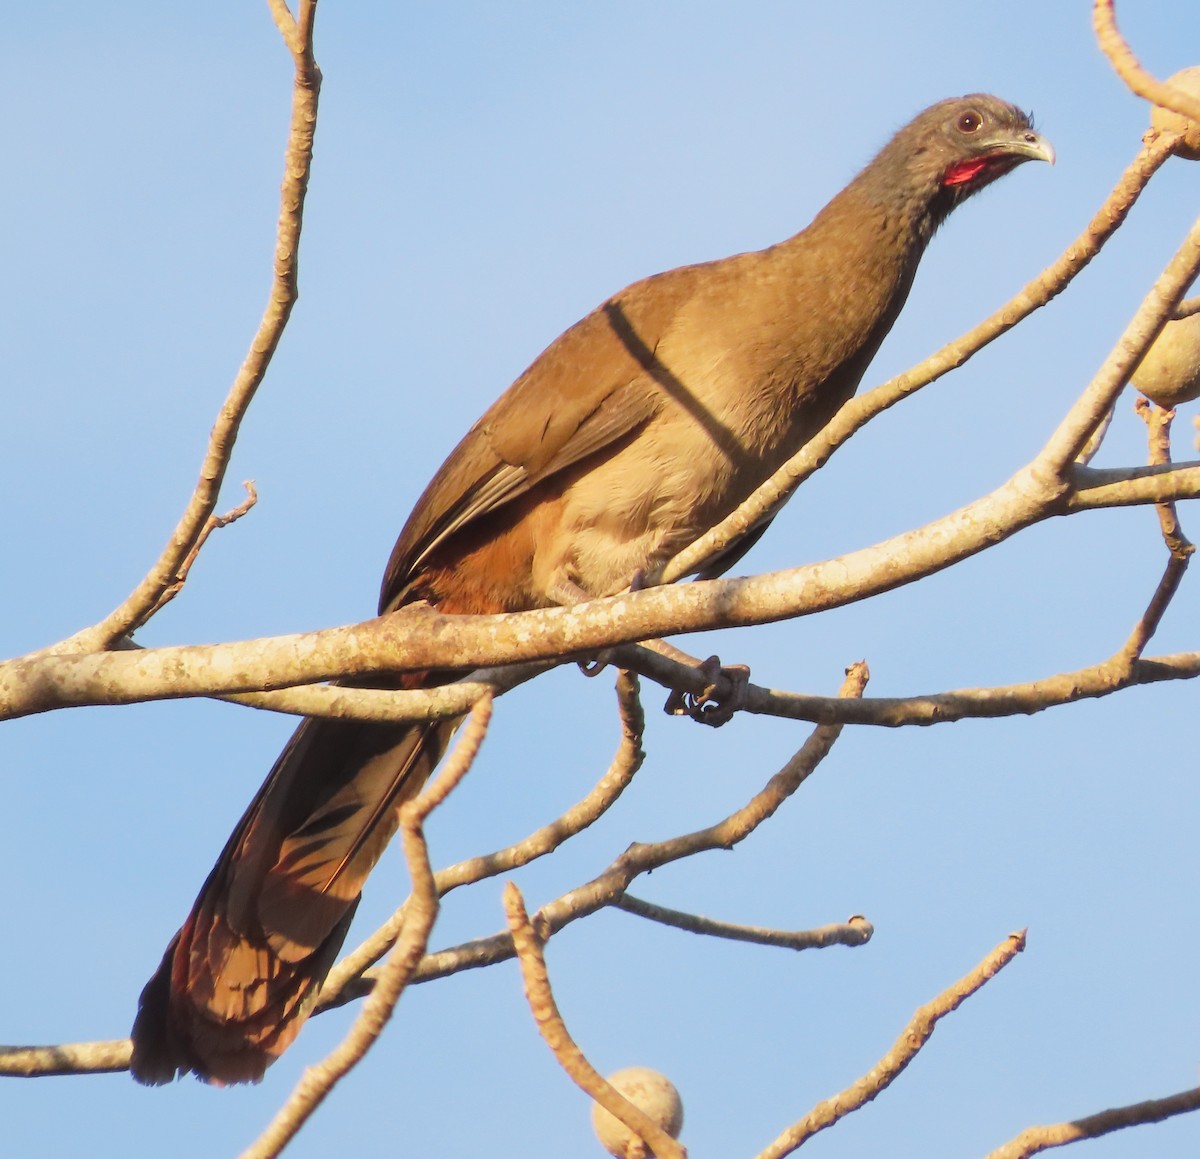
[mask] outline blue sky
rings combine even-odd
[[[1032,109],[1060,154],[1057,167],[1026,166],[958,212],[932,244],[907,309],[866,378],[871,385],[919,360],[1006,300],[1076,236],[1135,152],[1148,116],[1094,48],[1086,2],[1025,11],[948,2],[811,4],[405,5],[325,2],[318,15],[318,55],[325,77],[295,316],[237,447],[223,508],[238,502],[238,480],[257,479],[259,508],[210,542],[184,594],[139,637],[144,645],[240,639],[347,623],[370,615],[391,542],[431,472],[475,417],[559,331],[634,277],[778,241],[802,227],[910,115],[940,97],[987,89]],[[1149,688],[1024,719],[891,732],[852,729],[789,806],[742,848],[667,869],[638,885],[643,897],[728,920],[800,928],[866,913],[877,929],[867,948],[798,954],[693,938],[613,912],[576,925],[549,945],[549,966],[572,1031],[602,1071],[640,1063],[663,1069],[683,1091],[692,1155],[751,1155],[791,1121],[871,1067],[919,1005],[964,973],[1012,929],[1029,926],[1029,951],[947,1022],[890,1092],[810,1146],[825,1156],[981,1156],[1025,1127],[1184,1089],[1197,1077],[1195,686]],[[291,69],[264,4],[88,6],[50,2],[16,7],[0,20],[7,168],[0,186],[0,350],[8,412],[0,430],[3,653],[46,645],[97,619],[124,597],[159,552],[193,485],[208,430],[266,302]],[[286,719],[201,701],[62,713],[6,724],[0,735],[7,799],[0,1038],[9,1042],[75,1041],[127,1034],[138,992],[291,726]],[[1037,452],[1191,224],[1200,167],[1171,161],[1101,259],[1047,311],[861,433],[801,492],[741,568],[762,571],[818,560],[916,526],[989,491]],[[821,617],[694,641],[778,688],[831,692],[849,661],[868,658],[876,696],[1031,679],[1100,660],[1118,647],[1149,597],[1165,560],[1152,511],[1101,512],[1043,525],[930,581]],[[509,964],[412,991],[387,1036],[287,1154],[596,1155],[584,1100],[544,1052]],[[119,1075],[0,1086],[6,1152],[16,1155],[235,1155],[347,1025],[348,1012],[317,1018],[259,1088],[217,1092],[190,1081],[148,1092]],[[503,699],[478,767],[432,826],[438,864],[514,841],[583,795],[606,767],[617,736],[610,685],[569,669]],[[706,825],[741,804],[804,740],[803,726],[742,718],[716,733],[663,717],[649,688],[648,764],[616,810],[556,858],[517,875],[533,906],[592,876],[626,846]],[[1178,2],[1126,7],[1121,28],[1157,76],[1196,62],[1200,8]],[[1095,1157],[1195,1153],[1200,1121],[1185,1119],[1083,1146]],[[502,927],[498,882],[448,902],[433,940],[438,947]],[[372,876],[357,930],[388,914],[407,888],[394,854]],[[1196,647],[1194,575],[1165,621],[1155,651]],[[1126,397],[1100,463],[1143,462],[1143,437]],[[1189,456],[1191,412],[1182,412],[1175,452]]]

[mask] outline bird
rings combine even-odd
[[[437,471],[403,527],[382,577],[380,614],[423,603],[447,614],[494,614],[573,604],[656,581],[668,559],[734,509],[824,426],[853,393],[909,295],[920,259],[939,225],[967,198],[1028,160],[1054,161],[1054,149],[1021,109],[990,94],[973,94],[936,103],[913,118],[798,234],[764,249],[666,271],[629,285],[560,335],[477,421]],[[346,934],[366,878],[397,827],[399,807],[418,792],[442,755],[458,721],[381,724],[307,717],[299,725],[235,829],[140,999],[132,1034],[132,1072],[142,1084],[161,1084],[188,1073],[216,1085],[257,1081],[300,1031]],[[734,564],[765,529],[764,524],[704,566],[703,575],[718,575]],[[373,677],[371,687],[412,688],[446,681],[446,672]]]

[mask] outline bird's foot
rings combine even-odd
[[[604,671],[609,663],[609,654],[607,650],[590,657],[577,661],[577,665],[580,671],[585,677],[594,678]]]
[[[747,665],[722,665],[718,656],[713,655],[699,664],[698,669],[707,681],[705,688],[699,694],[677,690],[671,691],[663,710],[672,715],[686,715],[699,722],[718,728],[729,720],[735,713],[746,706],[750,672]]]

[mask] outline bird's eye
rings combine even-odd
[[[957,127],[959,131],[966,133],[974,133],[982,127],[983,123],[983,119],[981,115],[974,111],[969,111],[962,114],[957,121]]]

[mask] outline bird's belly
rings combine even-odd
[[[562,497],[560,534],[537,546],[533,570],[536,587],[551,594],[574,587],[596,597],[622,591],[638,575],[653,584],[667,561],[738,505],[769,472],[768,463],[736,464],[702,432],[688,433],[681,448],[679,428],[669,433],[674,445],[646,430],[636,442],[637,455],[631,449],[591,468],[568,487]]]

